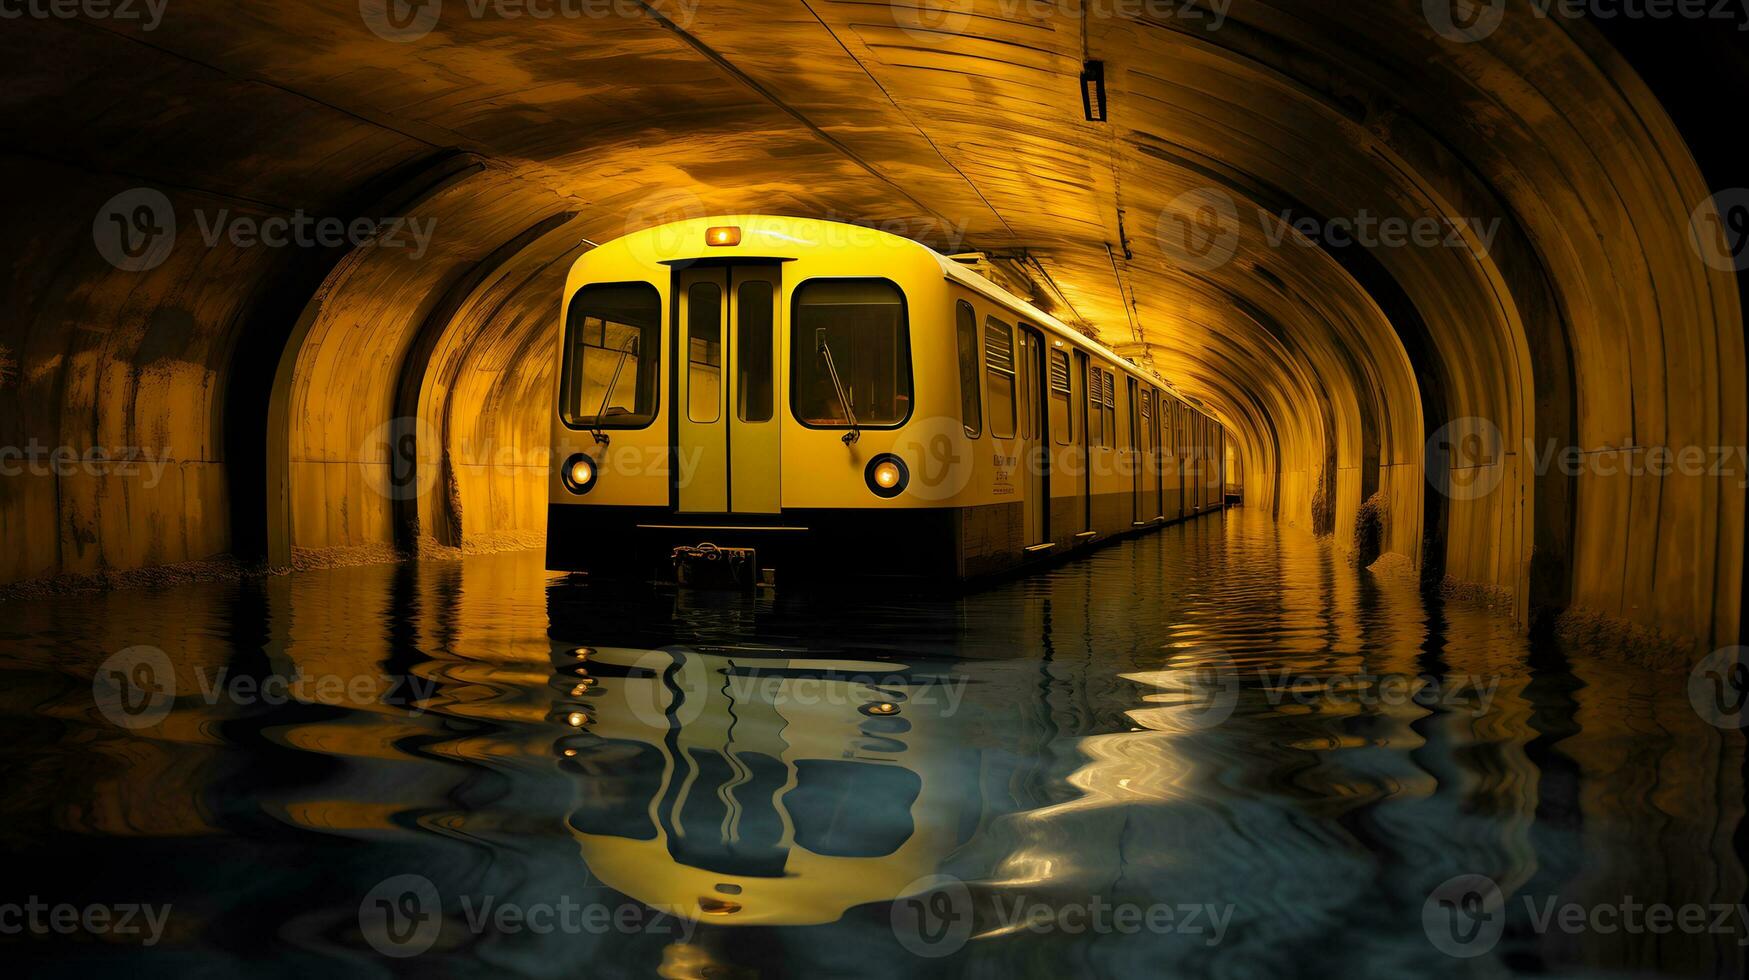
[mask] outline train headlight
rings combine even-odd
[[[563,482],[570,491],[579,495],[587,493],[594,485],[598,476],[598,465],[588,454],[578,453],[570,457],[565,463],[561,474]]]
[[[882,498],[892,498],[902,493],[908,484],[909,476],[908,469],[902,459],[894,454],[880,454],[871,459],[865,470],[865,480],[871,492]]]

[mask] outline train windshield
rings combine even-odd
[[[644,283],[587,286],[571,300],[567,321],[560,411],[565,423],[576,428],[639,428],[652,422],[657,402],[657,369],[660,351],[661,298],[654,286]]]
[[[890,426],[902,423],[910,414],[912,389],[908,328],[904,300],[898,288],[889,281],[870,279],[816,280],[804,282],[795,294],[791,356],[793,409],[798,420],[809,426]],[[822,340],[831,357],[821,350]]]

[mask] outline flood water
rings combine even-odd
[[[0,605],[0,713],[7,871],[0,918],[2,955],[37,974],[385,976],[1187,976],[1604,974],[1741,975],[1743,736],[1706,723],[1689,700],[1687,674],[1652,673],[1525,639],[1498,611],[1422,598],[1411,584],[1356,569],[1305,533],[1238,511],[1174,527],[969,596],[739,595],[591,589],[545,573],[536,552]],[[1633,928],[1649,906],[1669,906],[1671,920]],[[79,909],[73,928],[56,926],[55,906]],[[136,932],[113,926],[136,903]]]

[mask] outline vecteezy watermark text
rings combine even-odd
[[[1112,900],[1098,894],[1074,899],[1025,893],[989,893],[983,902],[976,901],[966,883],[953,875],[939,874],[920,878],[908,884],[890,910],[890,924],[900,944],[915,955],[928,958],[947,957],[962,948],[974,933],[1010,934],[1024,931],[1036,934],[1092,935],[1175,935],[1189,937],[1209,948],[1222,943],[1237,907],[1231,904],[1180,902],[1138,903]]]
[[[1641,446],[1630,442],[1587,450],[1547,437],[1541,443],[1527,436],[1520,445],[1520,459],[1528,462],[1535,477],[1554,473],[1569,477],[1678,477],[1735,478],[1738,488],[1749,488],[1749,447],[1738,445]],[[1455,499],[1474,500],[1494,491],[1504,478],[1508,443],[1499,428],[1488,418],[1470,416],[1448,422],[1430,435],[1425,446],[1427,479],[1434,488]]]
[[[905,33],[932,44],[940,41],[942,35],[966,33],[977,18],[1036,24],[1058,20],[1074,23],[1125,20],[1173,24],[1177,27],[1216,31],[1226,23],[1233,0],[889,0],[893,23]]]
[[[371,946],[386,957],[407,958],[422,954],[434,946],[446,928],[463,929],[470,935],[503,934],[569,935],[642,934],[668,936],[682,942],[689,941],[698,922],[679,907],[654,907],[631,901],[612,903],[578,899],[566,894],[541,902],[510,901],[492,895],[459,897],[461,920],[446,919],[442,898],[435,884],[423,875],[405,874],[388,878],[374,886],[359,903],[358,920],[362,935]]]
[[[1436,949],[1453,957],[1470,958],[1487,954],[1499,943],[1509,917],[1538,935],[1556,933],[1572,935],[1649,934],[1686,933],[1734,936],[1738,946],[1749,946],[1749,908],[1740,903],[1674,903],[1639,900],[1628,894],[1615,901],[1584,903],[1560,900],[1557,896],[1525,894],[1509,902],[1496,881],[1482,874],[1462,874],[1449,879],[1431,891],[1423,906],[1423,927],[1428,940]]]
[[[1265,702],[1273,708],[1288,703],[1314,708],[1354,704],[1371,708],[1438,707],[1448,712],[1467,711],[1477,718],[1488,714],[1500,682],[1497,676],[1416,674],[1367,671],[1313,674],[1259,667],[1248,677],[1224,653],[1214,652],[1195,664],[1150,676],[1150,681],[1183,696],[1176,722],[1191,729],[1210,729],[1227,721],[1237,708],[1240,690],[1249,687],[1260,691]]]
[[[168,0],[0,0],[0,20],[34,19],[39,20],[105,20],[125,23],[138,22],[142,31],[154,31],[162,22]]]
[[[293,702],[341,705],[383,705],[418,714],[436,691],[437,681],[412,675],[364,672],[354,674],[306,673],[301,670],[257,676],[233,673],[227,666],[212,670],[189,668],[183,672],[194,674],[193,694],[209,707],[222,702],[239,706],[265,705],[276,706]],[[105,718],[122,728],[141,729],[158,724],[171,712],[179,692],[178,674],[167,653],[153,646],[139,645],[114,653],[99,666],[92,683],[94,701]],[[191,693],[186,684],[180,686],[182,693]]]
[[[1442,215],[1399,216],[1376,214],[1364,208],[1352,216],[1324,216],[1296,215],[1291,208],[1273,212],[1259,207],[1253,209],[1264,243],[1277,250],[1285,246],[1339,248],[1443,248],[1461,250],[1479,258],[1489,254],[1503,222],[1499,216],[1489,218]],[[1154,238],[1170,261],[1188,272],[1212,271],[1224,265],[1236,255],[1244,223],[1234,197],[1218,187],[1195,187],[1176,196],[1158,215]]]
[[[257,215],[237,213],[226,207],[214,210],[194,209],[195,227],[204,246],[210,249],[226,243],[235,248],[305,248],[372,247],[402,251],[412,260],[424,258],[434,236],[436,219],[402,216],[340,218],[311,215],[300,209],[284,215]],[[179,216],[168,196],[155,188],[137,187],[117,194],[100,206],[92,224],[93,240],[100,255],[113,266],[124,271],[147,271],[161,265],[175,248]]]
[[[458,4],[452,0],[449,10],[452,17],[474,20],[603,21],[610,19],[641,19],[657,15],[683,29],[690,26],[695,16],[699,0],[648,0],[647,4],[632,0],[462,0]],[[367,28],[382,39],[398,43],[417,41],[435,29],[444,16],[445,0],[359,0],[360,17]]]
[[[1735,22],[1737,31],[1749,31],[1749,0],[1529,0],[1530,14],[1537,19],[1616,21],[1708,20]],[[1436,33],[1447,40],[1459,43],[1478,42],[1492,35],[1507,19],[1507,0],[1423,0],[1423,16]]]
[[[48,447],[33,437],[23,446],[0,446],[0,477],[30,476],[67,478],[83,474],[92,477],[111,475],[129,478],[144,475],[141,488],[152,489],[160,484],[164,470],[171,464],[168,450],[155,451],[136,446],[92,447],[79,448],[68,446]]]
[[[150,947],[159,944],[172,908],[172,904],[155,905],[147,903],[98,903],[83,905],[64,903],[50,904],[33,895],[23,902],[0,903],[0,935],[30,935],[37,936],[78,934],[138,937],[140,945]]]

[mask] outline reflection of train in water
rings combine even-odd
[[[757,547],[760,564],[784,575],[797,566],[959,580],[1002,571],[1222,506],[1223,435],[1218,425],[1166,390],[1162,381],[961,265],[917,243],[873,230],[828,222],[764,216],[686,221],[642,231],[595,248],[577,259],[566,284],[549,494],[547,567],[564,570],[648,572],[680,544]]]
[[[656,909],[719,924],[813,924],[837,921],[851,906],[894,900],[915,880],[931,874],[978,827],[977,758],[945,729],[942,715],[957,704],[949,677],[890,662],[785,658],[770,651],[579,649],[558,679],[566,699],[557,720],[573,731],[557,743],[563,768],[589,777],[578,786],[582,799],[568,821],[588,867],[603,883]]]

